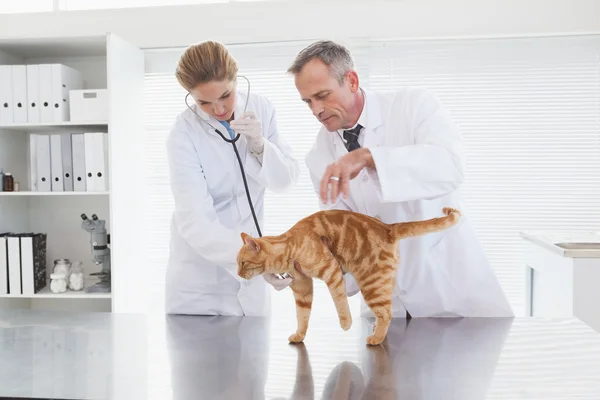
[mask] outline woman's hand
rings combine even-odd
[[[246,138],[250,151],[255,154],[258,155],[262,153],[264,149],[264,138],[262,132],[262,124],[256,117],[255,112],[248,111],[243,114],[241,118],[231,121],[230,126],[233,130]]]

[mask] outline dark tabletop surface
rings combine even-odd
[[[289,345],[286,338],[296,329],[293,318],[225,317],[162,316],[150,318],[138,315],[91,313],[79,314],[27,311],[0,311],[0,396],[75,399],[206,399],[216,400],[255,399],[457,399],[600,399],[600,335],[577,319],[561,320],[528,318],[504,319],[397,319],[393,321],[386,341],[382,346],[370,347],[365,344],[365,338],[370,332],[371,320],[356,318],[350,331],[342,331],[335,319],[312,319],[304,345]]]

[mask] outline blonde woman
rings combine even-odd
[[[240,167],[232,144],[226,141],[241,135],[236,144],[246,176],[249,192],[261,230],[262,226],[265,188],[281,193],[295,184],[299,174],[299,166],[287,144],[283,141],[276,121],[274,108],[267,99],[255,93],[247,94],[244,80],[238,89],[238,65],[228,51],[221,43],[209,41],[190,47],[184,52],[176,68],[176,79],[188,94],[188,107],[177,117],[167,141],[167,149],[172,193],[174,197],[175,209],[171,224],[171,246],[166,281],[166,313],[173,314],[213,315],[268,315],[270,308],[270,284],[279,291],[291,283],[291,279],[281,279],[272,275],[265,275],[263,279],[244,281],[237,276],[236,255],[242,244],[241,232],[258,235],[248,201]]]

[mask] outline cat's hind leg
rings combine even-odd
[[[338,314],[340,325],[343,330],[349,330],[352,324],[352,318],[349,307],[345,285],[341,268],[336,260],[332,257],[328,258],[316,269],[317,273],[317,277],[325,282],[329,290]]]
[[[357,280],[361,290],[365,302],[377,319],[373,325],[373,334],[367,337],[366,342],[370,345],[377,345],[382,343],[386,336],[391,321],[392,311],[392,296],[395,285],[395,268],[394,264],[386,264],[369,273],[360,274]]]
[[[295,273],[293,277],[293,281],[290,287],[294,294],[296,307],[297,325],[297,329],[295,333],[289,336],[288,340],[292,343],[298,343],[304,340],[308,327],[311,311],[313,299],[313,279],[301,273]]]

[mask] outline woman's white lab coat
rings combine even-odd
[[[376,217],[387,223],[422,220],[442,216],[443,207],[458,208],[464,214],[459,224],[445,231],[404,239],[399,244],[401,260],[397,270],[397,284],[393,302],[393,316],[405,316],[405,309],[414,317],[455,316],[488,317],[513,316],[513,312],[480,245],[459,192],[464,177],[463,152],[460,132],[434,95],[421,88],[406,88],[395,92],[381,93],[366,91],[366,104],[359,122],[365,127],[360,136],[361,147],[370,148],[376,167],[376,171],[365,169],[350,183],[350,197],[346,200],[341,199],[335,204],[321,205],[322,208],[337,208],[348,209]],[[316,191],[326,166],[345,155],[347,151],[339,134],[322,128],[306,160]],[[363,301],[363,315],[373,316]],[[347,275],[349,286],[353,279]]]
[[[240,235],[242,231],[257,236],[257,232],[248,202],[239,165],[232,145],[224,141],[214,130],[199,120],[198,116],[188,109],[178,116],[167,141],[167,148],[171,187],[174,198],[175,208],[171,223],[171,238],[169,262],[166,279],[166,312],[176,314],[215,315],[268,315],[270,311],[270,287],[262,277],[245,282],[237,276],[236,255],[243,243]],[[243,163],[254,208],[262,231],[264,194],[266,188],[276,192],[285,191],[296,183],[299,173],[298,163],[292,156],[291,148],[281,138],[276,120],[274,108],[268,100],[256,94],[251,94],[246,110],[255,112],[262,125],[265,142],[263,155],[258,158],[248,151],[246,139],[242,136],[236,143]],[[194,104],[193,109],[222,133],[225,137],[229,138],[228,130],[215,119],[210,117]],[[246,97],[243,93],[238,95],[235,116],[241,116]]]

